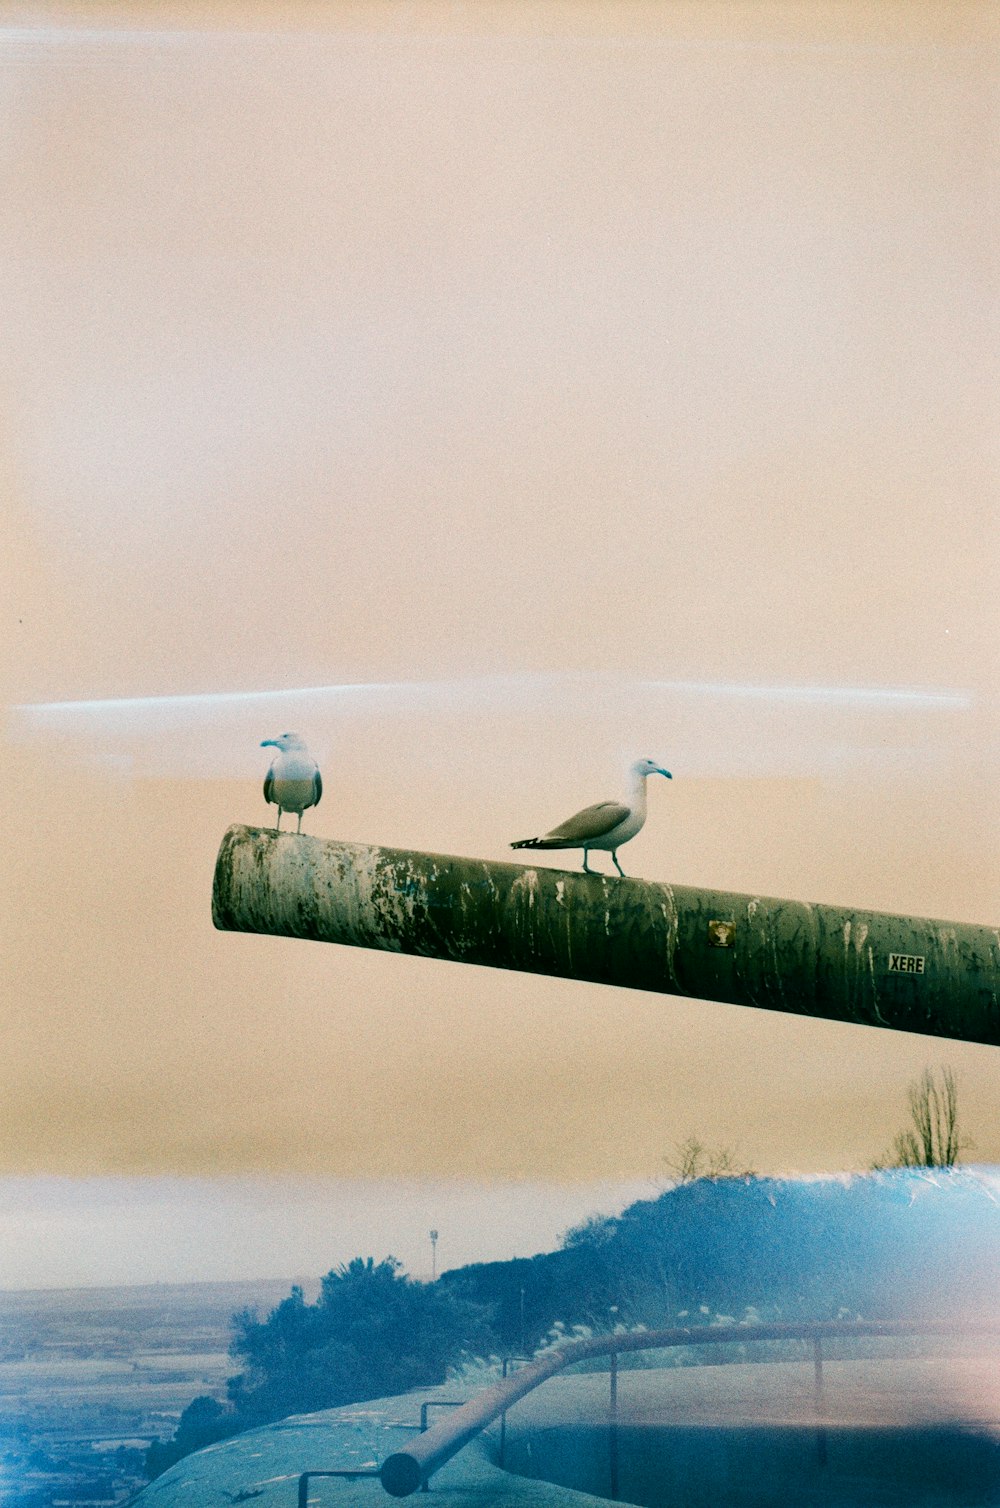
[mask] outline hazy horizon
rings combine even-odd
[[[394,1258],[418,1281],[475,1263],[503,1262],[557,1250],[565,1233],[595,1215],[617,1216],[629,1205],[665,1194],[677,1180],[665,1166],[661,1177],[625,1185],[489,1184],[395,1180],[364,1184],[346,1180],[262,1178],[188,1179],[0,1179],[0,1294],[85,1292],[101,1288],[138,1288],[198,1284],[317,1283],[322,1276],[357,1257]],[[821,1173],[761,1172],[759,1176],[779,1180],[842,1182],[872,1173],[868,1168]],[[971,1161],[960,1166],[959,1173],[1000,1190],[1000,1168]],[[481,1219],[487,1202],[491,1219]],[[438,1232],[433,1252],[430,1231]]]

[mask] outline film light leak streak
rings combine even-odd
[[[208,707],[311,698],[376,697],[394,699],[470,697],[485,703],[513,695],[520,698],[546,694],[554,685],[569,689],[590,685],[635,692],[650,691],[724,699],[742,698],[820,704],[838,704],[920,710],[962,711],[971,709],[974,699],[969,692],[913,688],[765,685],[636,679],[598,673],[570,673],[563,675],[521,675],[417,681],[353,682],[299,688],[191,693],[123,698],[84,699],[15,704],[10,710],[23,718],[105,714],[114,717],[121,713],[161,709],[194,710]]]
[[[639,753],[670,750],[669,767],[707,778],[758,775],[809,778],[865,769],[869,774],[930,772],[978,747],[981,739],[966,723],[980,711],[968,691],[926,688],[781,685],[632,678],[616,673],[573,672],[458,677],[447,679],[352,682],[290,688],[26,702],[10,709],[6,730],[11,741],[45,745],[52,755],[133,776],[220,778],[253,774],[252,756],[263,737],[291,728],[308,737],[319,758],[330,757],[343,739],[404,739],[399,751],[410,761],[439,762],[438,724],[464,729],[464,749],[495,749],[495,736],[508,726],[514,741],[504,757],[518,760],[517,723],[526,719],[575,738],[577,728],[599,758],[628,762]]]

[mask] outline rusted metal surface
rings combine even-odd
[[[218,857],[213,892],[213,920],[219,929],[296,937],[614,985],[1000,1046],[1000,929],[629,879],[363,845],[235,825],[225,834]]]
[[[822,1340],[847,1337],[896,1337],[1000,1334],[1000,1323],[873,1321],[834,1321],[751,1325],[707,1325],[595,1336],[563,1345],[483,1391],[413,1441],[407,1449],[387,1457],[379,1470],[383,1488],[394,1497],[408,1496],[428,1481],[429,1477],[516,1402],[552,1376],[575,1363],[597,1357],[677,1347],[772,1341],[811,1340],[818,1355]],[[610,1419],[617,1416],[616,1400]]]

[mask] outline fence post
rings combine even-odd
[[[612,1352],[610,1358],[609,1438],[610,1496],[613,1502],[618,1500],[618,1357],[617,1352]]]
[[[820,1466],[825,1467],[827,1463],[827,1435],[825,1423],[825,1408],[822,1343],[820,1335],[813,1336],[814,1366],[814,1387],[815,1409],[817,1421],[816,1433],[817,1459]]]

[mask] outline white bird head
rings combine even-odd
[[[261,747],[273,746],[283,752],[294,751],[306,752],[306,743],[297,733],[287,732],[274,739],[262,740]]]
[[[650,775],[659,774],[671,780],[671,773],[649,758],[637,760],[631,767],[631,772],[644,778]]]

